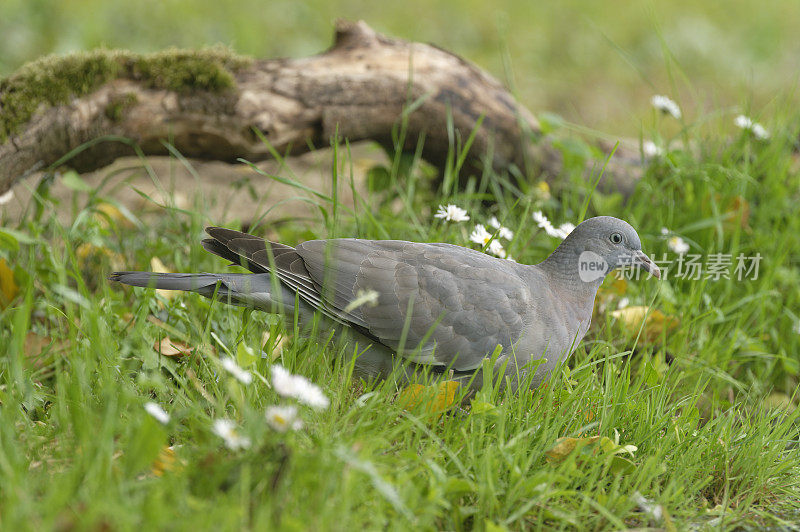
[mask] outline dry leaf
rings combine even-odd
[[[164,356],[173,357],[178,357],[190,355],[192,351],[191,347],[179,342],[171,340],[169,337],[165,337],[154,344],[154,350]]]
[[[173,471],[177,468],[178,464],[176,456],[173,447],[169,446],[170,447],[163,447],[160,451],[157,457],[153,462],[151,471],[154,476],[161,477],[166,472]]]
[[[0,258],[0,309],[5,308],[14,298],[19,293],[19,288],[14,279],[13,271],[9,268],[5,259]]]
[[[600,440],[600,436],[593,436],[589,437],[577,438],[567,437],[563,437],[556,440],[556,442],[552,448],[545,452],[548,461],[553,462],[561,462],[574,451],[578,448],[594,443]]]
[[[112,269],[117,270],[124,269],[124,265],[125,261],[122,255],[104,247],[97,247],[90,243],[86,242],[79,245],[75,252],[78,262],[82,269],[85,269],[93,263],[101,262],[105,258],[107,258]]]
[[[611,312],[611,315],[629,337],[634,338],[638,335],[641,328],[640,342],[644,344],[654,342],[661,338],[662,334],[671,332],[678,326],[679,322],[678,318],[673,316],[668,316],[659,310],[654,310],[646,306],[631,306]]]
[[[399,395],[397,401],[399,405],[408,410],[415,409],[421,407],[425,412],[432,413],[440,413],[446,411],[455,404],[459,385],[457,381],[442,381],[436,385],[428,386],[417,384],[412,384],[405,388]]]
[[[121,212],[119,208],[112,204],[107,202],[102,202],[95,207],[97,211],[94,216],[102,226],[108,228],[110,220],[119,227],[130,229],[135,227],[134,223]]]
[[[51,337],[41,336],[33,332],[28,332],[25,339],[24,348],[25,360],[28,361],[33,368],[39,369],[47,365],[48,360],[43,359],[42,355],[45,354],[55,355],[64,352],[68,347],[68,343],[63,340],[53,341]]]
[[[748,224],[750,216],[750,205],[748,201],[741,196],[734,196],[727,204],[724,211],[725,217],[723,224],[728,231],[732,231],[739,227],[746,229],[750,228]]]
[[[150,265],[151,270],[156,273],[172,273],[172,271],[168,269],[158,257],[155,256],[151,258]],[[170,300],[179,292],[175,290],[170,290],[156,289],[156,293],[168,300]]]
[[[270,354],[270,362],[275,362],[281,355],[284,348],[288,343],[288,337],[284,334],[278,333],[278,337]],[[269,344],[270,340],[270,331],[265,331],[262,336],[261,342],[262,350],[265,351]]]

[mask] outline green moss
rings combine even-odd
[[[152,54],[135,54],[131,52],[102,50],[79,53],[61,57],[49,56],[25,65],[12,75],[0,81],[0,143],[4,141],[29,119],[41,105],[56,105],[68,102],[70,98],[87,94],[113,79],[129,79],[142,82],[148,87],[183,92],[198,90],[218,92],[231,88],[235,85],[234,74],[251,63],[251,59],[236,55],[223,46],[199,50],[169,50]],[[106,114],[112,119],[124,110],[124,107],[106,109]]]
[[[106,116],[112,121],[116,122],[121,121],[124,111],[136,103],[137,99],[136,95],[132,93],[128,93],[118,96],[112,97],[106,106],[104,111]]]

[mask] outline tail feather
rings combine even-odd
[[[209,298],[215,298],[229,304],[253,307],[270,312],[293,312],[295,295],[282,285],[277,294],[272,294],[270,274],[184,273],[161,273],[137,271],[113,272],[108,279],[132,286],[168,290],[177,290],[194,292]]]
[[[134,271],[122,271],[120,272],[114,272],[109,276],[109,280],[116,281],[130,286],[145,287],[168,290],[201,291],[203,288],[212,287],[219,281],[225,282],[224,275],[203,273],[199,274],[187,273],[161,273]]]

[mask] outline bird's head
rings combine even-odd
[[[661,274],[659,267],[641,250],[641,241],[635,229],[623,220],[608,216],[600,216],[585,220],[570,233],[562,244],[578,254],[578,266],[580,279],[590,283],[602,278],[612,270],[622,267],[641,268],[659,279]]]

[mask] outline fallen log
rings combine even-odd
[[[234,162],[240,158],[258,162],[277,154],[296,154],[329,145],[333,135],[353,141],[374,140],[391,149],[413,150],[422,137],[422,158],[443,169],[453,148],[463,149],[470,135],[473,139],[465,160],[465,168],[472,172],[488,161],[497,172],[517,168],[517,175],[554,178],[560,174],[561,154],[542,136],[537,119],[494,78],[462,58],[434,46],[384,37],[361,22],[339,21],[333,46],[323,53],[309,58],[258,60],[237,56],[228,50],[170,51],[147,55],[116,51],[96,51],[64,57],[49,57],[29,64],[0,82],[0,193],[7,191],[16,180],[35,169],[52,167],[68,157],[67,164],[81,173],[101,168],[119,157],[137,152],[146,155],[167,154],[167,142],[186,157]],[[617,165],[610,169],[615,188],[627,191],[639,176],[638,153],[616,153]]]

